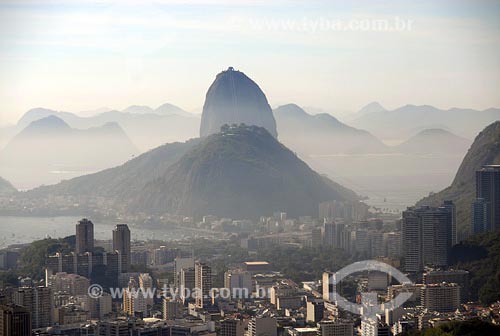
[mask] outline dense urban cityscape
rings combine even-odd
[[[262,217],[258,223],[206,215],[193,228],[212,230],[220,237],[216,240],[163,242],[135,240],[127,224],[118,224],[110,234],[111,240],[95,240],[94,235],[94,222],[85,218],[76,223],[75,236],[61,240],[47,239],[32,252],[45,260],[31,260],[38,269],[33,269],[32,277],[5,279],[1,292],[1,317],[2,335],[28,335],[32,330],[34,335],[236,335],[394,335],[437,326],[452,321],[478,321],[500,323],[500,301],[482,305],[473,289],[469,270],[453,268],[452,250],[458,244],[454,203],[448,200],[438,207],[409,207],[402,215],[378,214],[375,218],[362,203],[345,203],[333,201],[319,204],[318,217],[288,218],[286,213],[276,213],[271,217]],[[314,258],[314,254],[326,253],[339,257],[337,267],[344,266],[348,261],[375,259],[402,270],[412,281],[398,284],[389,274],[371,270],[352,275],[338,284],[335,290],[359,304],[363,292],[376,292],[382,313],[368,319],[342,309],[332,297],[332,277],[338,269],[327,269],[328,264]],[[476,199],[472,205],[471,232],[475,234],[499,232],[499,202],[500,166],[486,166],[476,173]],[[307,249],[312,252],[314,274],[291,273],[280,264],[280,258],[259,259],[259,251],[287,249]],[[25,262],[19,254],[25,246],[13,246],[1,251],[0,265],[3,270],[15,272]],[[384,305],[402,292],[411,293],[410,299],[400,307],[383,309]],[[312,277],[320,271],[321,278]],[[62,240],[67,245],[61,250]]]

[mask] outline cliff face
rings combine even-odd
[[[229,69],[218,74],[215,80],[208,90],[204,104],[200,129],[200,136],[204,137],[219,132],[222,125],[227,124],[242,124],[264,127],[272,136],[277,137],[276,123],[270,106],[265,95],[258,85],[242,72],[237,71],[230,67]]]
[[[483,131],[478,134],[463,160],[451,185],[438,193],[429,196],[419,201],[418,205],[434,205],[439,204],[444,200],[453,200],[457,208],[457,226],[460,236],[463,237],[469,233],[470,227],[470,222],[471,204],[475,197],[475,172],[485,165],[496,164],[500,164],[500,120],[486,127]]]

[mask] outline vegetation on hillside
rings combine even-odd
[[[188,215],[199,216],[210,214],[222,217],[243,218],[257,218],[262,215],[270,215],[276,211],[283,211],[293,216],[316,214],[318,205],[321,201],[338,200],[353,200],[357,198],[353,192],[337,184],[325,182],[324,178],[315,172],[288,149],[280,143],[263,128],[254,126],[241,126],[226,127],[223,132],[209,136],[188,152],[176,163],[172,165],[164,175],[152,181],[136,194],[129,207],[133,211],[147,211],[160,214],[166,212]]]
[[[18,274],[22,276],[28,276],[35,280],[42,279],[44,278],[44,269],[47,256],[52,255],[58,252],[67,253],[74,251],[75,247],[75,236],[68,236],[70,237],[56,239],[50,238],[45,239],[32,242],[29,246],[22,250],[18,263]]]
[[[492,164],[500,164],[500,120],[487,127],[478,135],[464,158],[452,183],[452,185],[438,193],[429,196],[419,201],[418,205],[440,205],[443,200],[453,200],[457,209],[457,226],[459,237],[466,237],[470,231],[470,219],[471,205],[475,197],[475,172],[485,165]]]
[[[470,286],[471,286],[472,300],[478,300],[486,305],[500,300],[500,231],[495,231],[473,236],[457,245],[453,247],[452,254],[452,262],[457,269],[463,269],[467,270],[471,273]]]
[[[491,323],[478,320],[467,320],[469,321],[452,322],[439,326],[435,328],[430,328],[419,331],[420,330],[409,331],[411,332],[405,332],[399,335],[406,336],[465,336],[463,335],[472,336],[500,335],[500,326]]]

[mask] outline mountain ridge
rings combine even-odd
[[[285,211],[293,215],[316,215],[318,202],[336,199],[354,201],[359,198],[355,193],[329,180],[315,172],[292,152],[279,142],[262,127],[241,125],[236,127],[227,126],[222,132],[183,143],[167,144],[139,156],[120,166],[62,182],[56,185],[37,188],[24,194],[26,197],[33,198],[60,196],[71,197],[83,204],[87,204],[97,197],[104,197],[122,211],[143,212],[160,215],[167,212],[173,214],[199,216],[211,214],[236,218],[253,218],[276,211]]]
[[[54,115],[50,115],[41,119],[32,122],[10,140],[6,146],[0,151],[0,173],[24,188],[42,183],[55,183],[61,178],[56,172],[75,172],[97,170],[122,163],[139,152],[123,130],[117,123],[107,123],[99,127],[95,127],[83,130],[72,128],[62,119]]]
[[[459,167],[454,179],[450,186],[439,192],[428,196],[419,201],[416,205],[435,205],[440,203],[444,200],[452,200],[456,203],[457,209],[457,227],[462,238],[468,235],[470,228],[470,220],[471,204],[475,197],[475,172],[485,165],[492,164],[500,164],[500,121],[496,121],[488,126],[477,135]]]
[[[427,129],[421,131],[404,142],[394,147],[398,152],[407,154],[411,153],[416,154],[451,154],[456,153],[460,154],[465,153],[472,143],[472,141],[456,135],[446,130],[437,128]]]
[[[1,195],[16,193],[17,191],[17,189],[7,180],[0,176],[0,194],[3,194]]]
[[[315,154],[356,153],[386,152],[390,149],[374,136],[368,132],[364,130],[357,129],[341,122],[332,115],[325,113],[314,115],[309,114],[297,104],[289,103],[291,104],[282,105],[273,110],[273,113],[277,122],[279,138],[284,144],[297,151],[306,155]]]
[[[177,141],[184,141],[196,136],[199,130],[199,116],[187,112],[181,113],[182,109],[175,110],[175,105],[168,104],[172,106],[168,113],[159,110],[162,106],[165,110],[165,104],[157,107],[158,112],[146,113],[131,113],[114,110],[103,112],[95,115],[87,116],[82,116],[69,112],[58,111],[42,108],[35,108],[28,111],[20,118],[13,133],[17,134],[31,122],[52,115],[57,116],[73,128],[82,129],[87,129],[93,127],[99,127],[108,122],[117,122],[136,145],[143,151],[151,149],[165,143]]]
[[[292,152],[279,142],[265,129],[255,126],[229,127],[226,131],[211,136],[183,156],[179,161],[169,168],[169,172],[165,176],[150,182],[131,205],[140,204],[140,209],[147,203],[151,211],[158,209],[172,209],[178,214],[199,216],[207,214],[237,218],[257,218],[261,215],[269,215],[276,211],[283,211],[295,216],[316,214],[319,202],[336,199],[341,200],[355,200],[355,194],[347,189],[335,189],[324,183],[324,178],[312,170]],[[161,198],[162,190],[168,190],[172,196],[166,199]]]
[[[488,125],[500,119],[500,108],[491,108],[482,110],[478,110],[463,108],[440,109],[430,105],[418,105],[408,104],[392,110],[388,110],[364,114],[358,117],[352,121],[352,125],[369,131],[381,139],[404,139],[424,129],[435,128],[443,128],[462,137],[472,138]]]

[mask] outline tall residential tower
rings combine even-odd
[[[130,267],[131,238],[130,231],[127,224],[117,224],[113,230],[113,250],[118,252],[120,256],[121,260],[120,267],[121,265],[121,273],[125,273],[129,271]]]
[[[76,254],[82,254],[86,252],[92,252],[94,248],[94,227],[93,223],[89,220],[83,217],[76,225]]]

